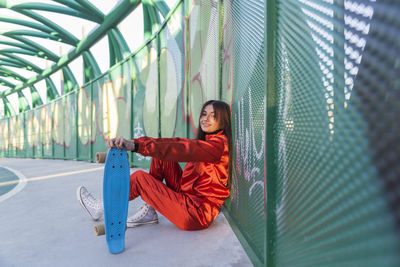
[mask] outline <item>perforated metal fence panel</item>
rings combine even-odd
[[[0,149],[1,147],[0,154],[3,158],[4,157],[8,156],[8,150],[9,140],[8,135],[9,137],[9,132],[8,119],[2,119],[0,122]]]
[[[52,129],[53,143],[54,141],[53,148],[53,156],[56,158],[60,159],[64,159],[65,157],[65,151],[64,153],[65,148],[64,146],[65,142],[64,139],[66,131],[65,127],[65,123],[68,123],[68,121],[65,117],[64,111],[65,105],[65,98],[63,97],[58,100],[53,102],[52,103]]]
[[[91,160],[91,154],[92,126],[92,105],[93,107],[92,98],[92,84],[89,84],[83,87],[78,90],[77,109],[77,126],[78,146],[77,153],[78,159],[83,160]],[[101,90],[101,88],[98,89]]]
[[[77,159],[77,106],[76,102],[77,96],[76,98],[77,92],[72,92],[65,96],[66,106],[64,110],[65,113],[64,130],[65,157],[67,159]]]
[[[142,78],[141,70],[144,66],[145,62],[148,62],[147,48],[146,46],[137,53],[133,59],[132,67],[133,65],[134,69],[132,70],[133,88],[133,99],[132,103],[136,109],[133,113],[132,121],[133,133],[133,138],[137,138],[145,136],[143,118],[143,103],[145,95],[145,82]],[[145,167],[150,166],[150,159],[134,153],[133,158],[134,164],[138,166]]]
[[[31,146],[37,149],[34,149],[34,157],[39,158],[43,157],[43,148],[41,134],[42,129],[42,125],[41,121],[42,121],[41,113],[42,115],[41,108],[36,109],[29,112],[34,114],[33,124],[37,126],[37,130],[35,129],[32,134],[32,139],[33,141]]]
[[[158,137],[160,124],[159,115],[159,71],[157,58],[158,52],[157,39],[154,39],[138,53],[136,55],[134,59],[135,60],[136,72],[134,84],[133,102],[135,106],[134,111],[134,118],[133,122],[134,132],[133,137],[138,138],[143,136]],[[133,154],[134,162],[137,166],[146,167],[150,167],[151,157],[144,157],[138,154]]]
[[[187,9],[186,13],[187,19],[186,27],[187,31],[187,51],[186,58],[190,63],[187,68],[188,76],[188,107],[190,126],[189,136],[193,137],[197,129],[202,104],[208,100],[220,98],[220,49],[219,45],[220,39],[219,25],[220,15],[220,5],[219,1],[193,1],[186,2]]]
[[[400,141],[399,120],[394,117],[399,114],[400,92],[399,76],[400,44],[398,37],[400,32],[398,13],[400,5],[397,1],[293,1],[277,1],[277,14],[275,43],[276,119],[274,133],[275,157],[277,168],[275,182],[276,206],[267,208],[276,209],[275,225],[270,224],[276,234],[271,247],[274,252],[270,262],[277,266],[398,266],[400,262],[399,221],[399,179]]]
[[[41,125],[41,140],[42,144],[43,156],[45,158],[52,158],[53,156],[53,150],[52,129],[52,116],[51,103],[47,103],[49,104],[44,105],[41,110],[41,118],[42,116]]]
[[[223,52],[222,85],[224,89],[224,98],[229,98],[233,94],[232,109],[233,139],[233,160],[231,197],[226,206],[229,217],[242,236],[242,240],[252,253],[253,262],[260,265],[265,263],[265,246],[266,238],[265,215],[265,113],[266,104],[264,68],[265,64],[264,39],[264,1],[224,1],[224,17],[223,32],[224,36],[223,45]]]
[[[31,144],[33,140],[33,127],[31,129],[31,130],[24,131],[24,144],[25,156],[29,158],[35,157],[34,156],[34,149],[32,145],[31,147]],[[24,127],[26,127],[33,126],[32,124],[33,120],[33,114],[32,112],[30,113],[25,113],[24,115],[25,119],[25,123]]]
[[[185,80],[184,35],[184,13],[183,2],[177,8],[170,20],[166,23],[159,35],[160,49],[159,63],[160,79],[160,133],[161,137],[187,137],[186,108]]]

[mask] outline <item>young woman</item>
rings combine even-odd
[[[230,183],[229,179],[231,144],[231,134],[230,107],[223,101],[210,100],[203,105],[199,120],[199,127],[196,139],[176,138],[157,138],[143,137],[132,140],[127,140],[121,137],[112,139],[106,143],[109,148],[115,147],[119,149],[125,148],[145,156],[151,156],[152,160],[149,172],[137,171],[130,175],[130,201],[139,196],[147,203],[138,212],[127,220],[127,226],[129,227],[158,222],[156,210],[162,214],[179,228],[185,230],[197,230],[209,227],[218,215],[223,204],[230,194]],[[103,213],[102,203],[94,198],[82,185],[78,190],[78,200],[93,219],[99,219]],[[187,162],[183,172],[177,162]]]

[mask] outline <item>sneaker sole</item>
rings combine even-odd
[[[154,224],[158,224],[158,220],[155,220],[146,222],[138,223],[127,222],[127,228],[133,228],[137,227],[141,225]]]
[[[97,221],[102,217],[97,218],[93,217],[86,207],[81,199],[80,195],[80,191],[82,187],[81,185],[77,190],[76,192],[77,194],[77,199],[80,204],[84,209],[88,215],[93,219],[91,220]]]

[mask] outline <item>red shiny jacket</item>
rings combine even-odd
[[[157,158],[164,161],[187,162],[182,174],[180,191],[188,196],[196,206],[201,207],[207,220],[211,222],[217,217],[224,202],[229,196],[231,190],[227,187],[228,181],[228,168],[229,160],[228,141],[226,136],[221,131],[215,134],[210,134],[206,135],[206,140],[195,140],[183,138],[160,138],[142,137],[134,140],[134,142],[139,144],[137,152],[144,156],[149,156]]]

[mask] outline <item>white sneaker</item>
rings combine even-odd
[[[145,203],[139,210],[137,213],[127,219],[127,227],[131,228],[142,225],[147,224],[154,224],[158,223],[158,217],[157,213],[154,208]]]
[[[103,203],[92,196],[84,186],[80,186],[77,190],[77,198],[79,202],[84,209],[89,215],[92,219],[96,221],[100,219],[102,216],[104,212]]]

